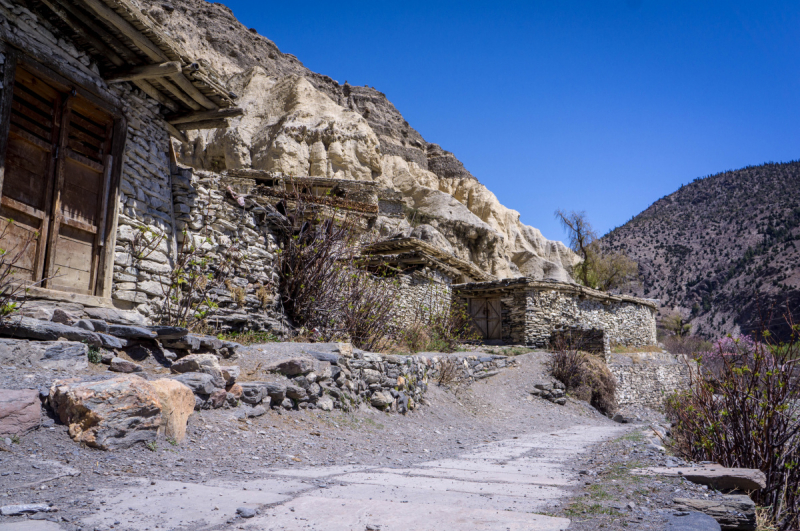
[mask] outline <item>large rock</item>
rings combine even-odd
[[[210,354],[192,354],[179,359],[172,364],[170,368],[172,372],[178,374],[192,372],[198,372],[207,374],[212,376],[215,387],[222,388],[226,386],[226,380],[220,367],[219,360],[216,355]]]
[[[202,395],[209,395],[220,388],[215,385],[213,376],[203,373],[196,372],[194,373],[186,373],[173,377],[172,379],[180,382],[190,388],[195,394]]]
[[[128,339],[155,339],[157,336],[156,332],[152,331],[148,328],[124,325],[111,325],[108,332],[109,334],[119,338]]]
[[[699,511],[712,517],[718,522],[723,531],[756,531],[755,503],[746,495],[727,495],[714,499],[701,499],[679,498],[674,499],[675,508],[681,510]]]
[[[39,398],[39,393],[37,389],[14,390],[0,389],[0,436],[21,435],[39,427],[41,419],[41,404]]]
[[[4,366],[33,367],[64,370],[79,370],[86,369],[88,365],[88,347],[85,343],[68,341],[34,341],[5,338],[0,338],[0,365]]]
[[[194,410],[195,400],[192,390],[187,386],[173,379],[160,379],[151,382],[160,402],[162,414],[162,422],[158,429],[158,433],[180,442],[185,438],[186,429],[188,418]]]
[[[392,396],[387,393],[379,392],[375,392],[371,397],[370,402],[372,406],[382,409],[387,407],[391,405],[394,400]]]
[[[242,390],[241,401],[251,405],[256,405],[262,402],[265,395],[265,387],[263,383],[259,382],[243,382],[239,384]]]
[[[110,308],[91,308],[87,307],[84,311],[88,316],[98,320],[106,321],[110,323],[122,324],[138,326],[143,326],[147,324],[146,318],[140,313],[134,310],[121,310]]]
[[[158,395],[152,385],[141,377],[130,375],[125,375],[105,380],[90,382],[82,382],[76,379],[55,381],[49,391],[49,403],[61,421],[69,427],[69,433],[73,440],[104,450],[129,447],[139,442],[147,442],[155,439],[158,429],[162,422],[161,407]]]
[[[103,342],[97,334],[84,329],[48,321],[44,321],[22,316],[15,316],[6,319],[0,326],[0,335],[10,337],[48,341],[54,341],[60,339],[66,339],[72,341],[85,342],[90,345],[101,346]]]
[[[762,490],[766,485],[766,477],[763,472],[757,469],[733,468],[727,468],[720,465],[712,464],[692,467],[682,467],[662,468],[654,467],[643,470],[639,473],[646,473],[676,477],[681,476],[694,483],[708,485],[720,490],[729,490],[738,489],[744,491]]]
[[[143,372],[143,367],[131,361],[118,357],[112,358],[110,363],[109,370],[113,372],[127,373]]]
[[[277,373],[287,376],[292,376],[306,374],[315,370],[316,366],[315,360],[304,358],[294,358],[292,359],[284,360],[271,365],[264,370]]]

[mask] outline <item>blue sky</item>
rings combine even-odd
[[[631,218],[656,200],[697,177],[770,161],[790,161],[800,157],[800,2],[629,0],[510,2],[320,2],[314,1],[269,3],[246,0],[226,0],[241,22],[273,40],[283,52],[295,54],[309,69],[355,85],[369,85],[381,90],[425,139],[453,152],[505,205],[520,211],[523,221],[540,229],[548,238],[565,238],[553,215],[554,209],[585,210],[601,234]]]

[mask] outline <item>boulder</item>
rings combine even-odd
[[[368,384],[380,383],[383,378],[380,372],[370,369],[363,369],[362,374],[363,372],[363,380]]]
[[[172,364],[170,368],[173,373],[179,373],[198,372],[208,374],[213,378],[215,387],[223,389],[226,385],[226,381],[221,370],[217,356],[210,354],[191,354],[179,359]]]
[[[264,388],[267,395],[271,398],[273,403],[278,404],[282,403],[286,396],[287,386],[282,383],[264,382]]]
[[[99,336],[95,333],[79,328],[49,321],[44,321],[22,316],[15,316],[7,319],[0,325],[0,335],[10,337],[48,341],[54,341],[60,339],[66,339],[71,341],[84,342],[90,345],[101,346],[102,342]]]
[[[240,400],[243,394],[243,389],[240,384],[236,383],[227,388],[227,392],[233,396],[235,400]]]
[[[208,400],[208,406],[213,409],[217,409],[222,407],[225,405],[227,397],[227,392],[223,389],[218,389],[209,395]]]
[[[219,388],[214,384],[214,378],[208,374],[194,372],[196,373],[186,373],[175,376],[172,379],[182,383],[191,389],[195,394],[202,395],[209,395]]]
[[[195,399],[192,390],[182,383],[173,379],[161,379],[151,382],[160,402],[162,415],[162,421],[157,431],[160,434],[173,439],[177,442],[181,442],[185,437],[187,422],[194,409]]]
[[[119,349],[123,348],[127,346],[127,341],[105,333],[99,332],[95,332],[98,337],[100,338],[102,347],[108,349]]]
[[[334,402],[330,396],[322,396],[316,403],[316,407],[324,411],[332,411],[334,407]]]
[[[244,382],[239,384],[242,389],[242,395],[240,400],[245,403],[252,405],[256,405],[262,401],[264,397],[264,384],[260,382]]]
[[[304,358],[295,358],[287,360],[281,361],[270,366],[265,369],[265,371],[278,373],[287,376],[294,376],[304,374],[306,374],[315,370],[316,366],[315,360]]]
[[[394,399],[387,393],[379,392],[375,392],[371,397],[370,402],[372,406],[382,409],[387,407],[392,404]]]
[[[755,503],[746,495],[726,495],[719,498],[707,499],[674,498],[675,509],[687,511],[699,511],[715,519],[723,531],[756,531],[756,524]]]
[[[327,362],[333,365],[337,365],[339,361],[339,355],[334,353],[311,351],[307,352],[316,359],[320,361]]]
[[[39,427],[41,420],[41,403],[39,399],[39,393],[37,389],[12,390],[0,389],[0,436],[21,435]]]
[[[29,515],[44,512],[52,512],[58,510],[46,503],[35,503],[31,504],[9,505],[0,507],[0,515],[5,516],[16,516]],[[17,527],[12,523],[8,524],[10,531]],[[24,524],[20,524],[20,530]],[[25,527],[25,529],[30,529],[32,528]],[[5,524],[2,528],[6,528]]]
[[[193,334],[188,334],[182,337],[174,339],[165,339],[161,341],[163,345],[169,348],[194,351],[200,349],[201,343],[200,337]]]
[[[70,436],[77,442],[81,442],[93,447],[106,450],[129,447],[139,442],[153,441],[162,422],[161,405],[155,389],[149,382],[138,376],[132,375],[124,375],[105,380],[90,382],[82,382],[76,379],[55,381],[50,388],[49,403],[61,421],[68,426]]]
[[[241,371],[239,366],[219,366],[222,373],[222,376],[226,383],[226,387],[234,384],[239,376]]]
[[[109,370],[114,372],[125,373],[143,372],[143,367],[131,361],[123,359],[124,358],[115,357],[111,359]]]
[[[307,394],[306,390],[298,386],[294,385],[286,385],[286,395],[288,398],[300,401],[307,399]]]
[[[763,472],[757,469],[733,468],[727,468],[720,465],[712,464],[692,467],[676,467],[664,468],[656,467],[645,469],[642,473],[661,475],[674,477],[681,476],[694,483],[708,485],[719,490],[733,490],[750,491],[763,489],[766,485],[766,477]]]

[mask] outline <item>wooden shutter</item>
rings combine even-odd
[[[85,294],[93,294],[97,281],[100,252],[104,244],[105,215],[113,161],[110,153],[114,116],[78,97],[70,97],[64,107],[62,115],[62,126],[58,159],[47,265],[48,288]]]
[[[5,157],[5,167],[0,204],[0,225],[3,231],[0,246],[7,251],[9,258],[28,246],[20,260],[14,266],[17,277],[26,280],[36,280],[41,279],[45,256],[45,246],[49,225],[55,164],[54,158],[58,143],[61,94],[23,68],[17,68],[12,92],[9,132]]]

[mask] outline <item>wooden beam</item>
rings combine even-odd
[[[184,133],[180,131],[176,128],[168,123],[167,122],[166,128],[170,135],[184,143],[188,143],[188,139]]]
[[[107,44],[96,37],[94,33],[95,28],[91,26],[87,27],[73,15],[66,10],[63,6],[50,0],[40,0],[45,5],[80,37],[84,39],[101,54],[105,56],[113,65],[120,66],[126,63],[113,49],[111,49]]]
[[[171,124],[176,125],[186,123],[235,117],[245,114],[242,108],[228,108],[214,111],[207,111],[195,112],[173,117],[167,117],[167,121]]]
[[[133,83],[149,96],[157,101],[162,105],[173,112],[177,112],[180,108],[179,106],[165,96],[158,90],[145,80],[134,80]]]
[[[168,78],[161,78],[156,81],[177,99],[183,103],[192,110],[199,111],[203,108],[200,104],[187,95],[179,88],[170,82]]]
[[[180,124],[176,126],[178,129],[186,131],[187,130],[213,129],[220,128],[227,128],[228,124],[227,120],[223,119],[217,120],[208,120],[192,122]]]
[[[82,0],[102,19],[112,25],[126,37],[132,41],[134,45],[152,60],[160,62],[167,62],[169,59],[160,48],[159,48],[136,28],[112,9],[99,0]]]
[[[136,66],[115,73],[107,77],[106,82],[110,84],[141,79],[163,78],[176,73],[181,72],[181,66],[180,62],[175,61],[165,63]]]
[[[219,108],[218,105],[204,95],[190,82],[182,72],[170,76],[170,78],[195,101],[207,109],[211,110],[215,110]]]

